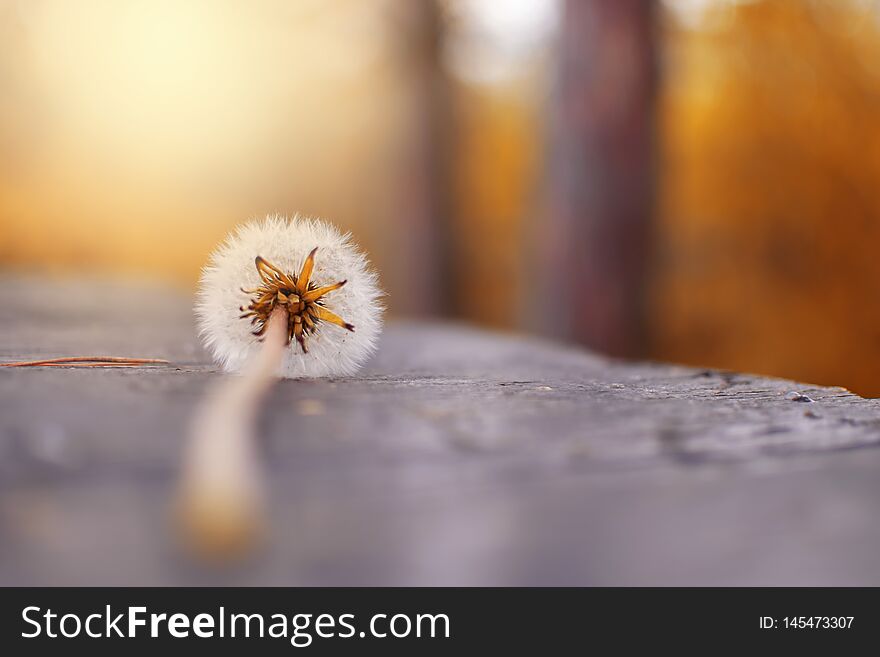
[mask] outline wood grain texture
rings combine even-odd
[[[0,369],[0,584],[266,584],[270,585],[479,584],[880,584],[880,449],[880,402],[860,398],[840,388],[822,388],[762,377],[653,364],[610,361],[580,350],[524,337],[440,324],[391,324],[376,357],[358,378],[281,382],[272,393],[261,430],[270,479],[272,534],[266,546],[245,563],[221,570],[192,562],[178,548],[167,517],[185,432],[193,406],[217,373],[196,341],[187,297],[166,290],[130,283],[36,281],[6,278],[0,288],[0,361],[94,354],[170,359],[172,365],[139,369],[89,370],[60,368]]]

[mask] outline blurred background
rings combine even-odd
[[[323,216],[352,231],[380,270],[392,316],[441,316],[572,340],[616,356],[660,359],[784,376],[880,396],[880,257],[880,3],[866,0],[394,0],[124,1],[0,0],[0,270],[156,278],[192,291],[209,251],[236,222],[274,212]]]

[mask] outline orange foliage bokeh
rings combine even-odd
[[[864,394],[880,395],[880,381],[875,373],[880,362],[880,151],[880,22],[875,12],[863,3],[771,0],[718,9],[699,30],[675,29],[667,40],[667,78],[662,105],[661,224],[653,307],[654,351],[660,358],[784,376],[810,382],[844,385]]]

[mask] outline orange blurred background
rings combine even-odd
[[[0,0],[0,269],[156,277],[191,290],[209,251],[235,223],[274,211],[323,216],[354,232],[381,272],[392,314],[445,316],[577,340],[605,352],[779,375],[880,396],[872,371],[880,353],[880,267],[873,252],[880,220],[880,5],[858,0],[687,0],[649,1],[479,0],[122,1]]]

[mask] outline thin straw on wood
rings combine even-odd
[[[255,431],[256,418],[263,397],[276,379],[287,342],[288,312],[279,306],[270,315],[262,347],[241,375],[226,377],[210,391],[196,413],[185,453],[176,511],[184,540],[198,555],[210,559],[233,557],[242,554],[260,540],[265,528],[265,496],[263,476],[257,451]]]
[[[0,367],[33,367],[52,366],[89,367],[112,366],[131,366],[161,364],[169,364],[169,361],[161,359],[128,358],[123,357],[95,356],[91,357],[65,357],[49,359],[0,363]]]

